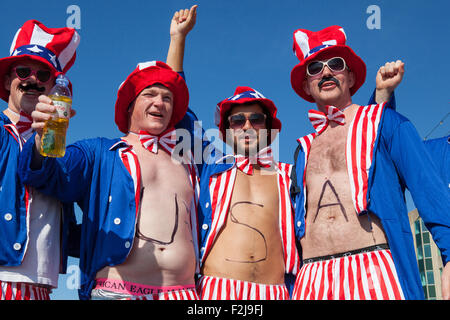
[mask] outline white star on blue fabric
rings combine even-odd
[[[256,98],[265,98],[262,94],[255,90],[255,92],[249,94],[252,96]]]
[[[28,48],[28,51],[34,52],[35,53],[39,53],[44,51],[40,49],[36,46],[38,45],[34,45],[34,47]]]
[[[56,59],[56,55],[51,55],[50,53],[48,54],[52,63],[56,68],[57,66]]]
[[[239,99],[242,95],[243,94],[239,94],[235,96],[230,98],[230,100],[235,100]]]

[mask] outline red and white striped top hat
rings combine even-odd
[[[4,77],[10,70],[11,65],[21,60],[28,59],[41,62],[47,65],[53,71],[55,76],[59,73],[66,73],[74,63],[76,58],[76,50],[80,41],[80,35],[72,28],[48,28],[40,22],[36,20],[27,20],[24,24],[16,33],[12,42],[10,50],[10,56],[0,59],[0,79],[4,79]],[[8,101],[9,93],[3,86],[0,86],[0,96],[3,100]]]
[[[293,50],[300,62],[295,66],[291,72],[291,84],[295,92],[304,99],[310,102],[314,102],[313,98],[304,91],[302,84],[306,77],[306,68],[309,63],[316,60],[320,60],[335,57],[342,57],[345,61],[348,67],[355,75],[355,83],[350,90],[352,96],[361,87],[365,80],[366,74],[366,66],[364,62],[350,47],[346,45],[346,35],[343,28],[339,26],[331,26],[316,32],[304,29],[299,29],[294,31],[293,40]]]

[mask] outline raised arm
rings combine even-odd
[[[375,101],[379,104],[384,102],[389,101],[395,89],[401,82],[405,71],[404,64],[401,60],[398,60],[394,62],[388,62],[383,66],[380,67],[377,73],[376,82]]]
[[[183,64],[185,45],[185,40],[187,35],[193,28],[196,22],[196,12],[198,5],[194,5],[189,9],[183,9],[175,12],[173,17],[171,21],[170,30],[170,43],[166,62],[174,71],[179,72],[183,72]]]

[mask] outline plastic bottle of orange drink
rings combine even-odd
[[[65,153],[66,141],[66,135],[72,102],[72,96],[69,87],[69,80],[62,74],[57,77],[55,86],[50,90],[49,97],[52,99],[53,103],[56,107],[56,111],[50,120],[45,123],[43,134],[41,138],[41,145],[40,152],[43,156],[52,157],[63,157]]]

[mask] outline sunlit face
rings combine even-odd
[[[11,109],[17,112],[23,111],[29,114],[34,110],[36,105],[38,102],[38,97],[43,94],[47,96],[55,82],[55,78],[51,69],[43,63],[37,61],[25,60],[24,61],[18,62],[12,65],[9,73],[4,80],[4,88],[10,92],[8,105]],[[15,68],[17,67],[29,67],[32,71],[31,76],[24,80],[21,80],[16,73]],[[39,82],[35,72],[39,70],[50,71],[51,76],[45,83]]]
[[[172,92],[164,86],[159,84],[155,84],[143,89],[130,106],[129,113],[129,131],[134,132],[138,132],[142,130],[154,135],[159,135],[165,130],[170,122],[172,115],[174,98]]]
[[[247,119],[241,128],[230,128],[231,122],[227,130],[227,141],[233,141],[234,151],[237,154],[250,155],[254,155],[260,150],[260,142],[264,140],[265,144],[267,140],[267,121],[264,120],[261,124],[256,124],[252,125],[251,121]],[[231,116],[238,115],[248,118],[253,114],[264,115],[265,118],[263,108],[257,104],[251,104],[249,105],[237,105],[232,108],[228,117],[229,120]]]
[[[303,88],[305,92],[311,96],[318,105],[335,105],[346,104],[351,98],[350,90],[353,86],[355,82],[354,74],[347,68],[342,71],[332,71],[326,64],[320,74],[312,76],[307,75],[305,80],[303,83]],[[320,61],[324,61],[332,57],[325,57]]]

